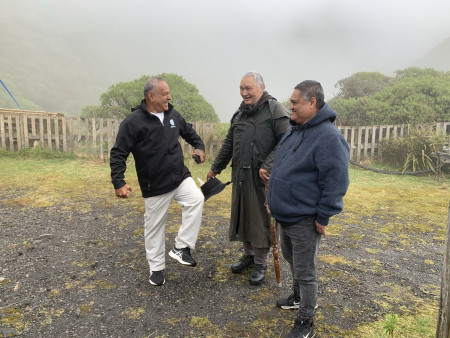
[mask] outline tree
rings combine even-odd
[[[143,89],[146,82],[150,76],[144,76],[129,82],[121,82],[111,86],[105,93],[101,94],[100,100],[101,102],[100,106],[87,106],[83,108],[81,116],[88,117],[123,118],[130,113],[132,107],[138,106],[143,98]],[[199,93],[197,88],[193,85],[189,83],[180,76],[176,74],[163,73],[157,76],[164,78],[171,90],[172,101],[171,102],[175,107],[175,109],[181,113],[186,120],[191,121],[199,121],[218,122],[219,119],[211,104],[206,101]]]
[[[346,97],[342,91],[327,103],[338,113],[337,124],[357,126],[362,125],[399,124],[417,124],[450,121],[450,72],[444,73],[430,69],[408,68],[396,72],[396,77],[391,79],[385,87],[369,95],[354,97]],[[347,85],[346,89],[351,88]]]
[[[391,78],[382,74],[378,72],[358,72],[345,79],[339,80],[335,86],[339,91],[335,98],[342,98],[346,99],[363,97],[372,95],[378,92],[390,84]]]
[[[443,73],[437,70],[430,68],[424,68],[424,69],[416,67],[412,67],[402,70],[398,70],[395,72],[397,80],[407,78],[428,77],[438,77],[442,75]]]

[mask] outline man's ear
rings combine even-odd
[[[262,93],[265,89],[265,84],[263,84],[260,86],[260,87]]]
[[[311,103],[311,108],[312,108],[316,107],[317,103],[317,99],[314,97],[312,97],[309,102]]]

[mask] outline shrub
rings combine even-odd
[[[402,168],[402,172],[409,171],[434,170],[438,163],[438,158],[432,154],[442,149],[445,141],[445,135],[435,132],[432,126],[424,125],[418,126],[409,126],[408,132],[404,137],[395,139],[381,140],[379,147],[379,154],[381,162],[387,163],[394,166]]]

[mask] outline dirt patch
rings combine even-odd
[[[202,226],[194,256],[199,264],[195,268],[180,266],[167,255],[165,275],[167,283],[160,288],[148,284],[148,271],[143,242],[143,215],[124,203],[112,208],[98,199],[82,200],[93,207],[88,211],[65,206],[28,207],[25,191],[0,191],[0,324],[0,336],[21,335],[29,337],[92,337],[96,336],[119,337],[278,337],[290,331],[296,312],[278,310],[275,305],[277,299],[290,293],[290,276],[286,262],[281,258],[283,287],[277,287],[272,267],[261,287],[248,285],[248,273],[235,276],[228,267],[241,256],[240,244],[228,242],[228,218],[214,216],[214,203],[206,202]],[[421,308],[437,305],[441,277],[443,240],[434,237],[433,232],[403,233],[400,225],[386,231],[386,224],[402,222],[387,215],[362,218],[344,213],[333,219],[330,225],[330,235],[322,241],[319,253],[319,307],[316,321],[319,337],[349,337],[358,325],[384,318],[385,313],[414,314]],[[167,228],[166,252],[171,250],[180,219],[180,208],[172,205]]]

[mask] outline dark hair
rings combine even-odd
[[[320,83],[316,81],[312,80],[306,80],[296,85],[294,89],[298,90],[300,91],[300,95],[305,101],[309,101],[312,97],[316,97],[316,106],[319,110],[320,109],[324,106],[325,103],[324,98],[324,94],[323,89]]]

